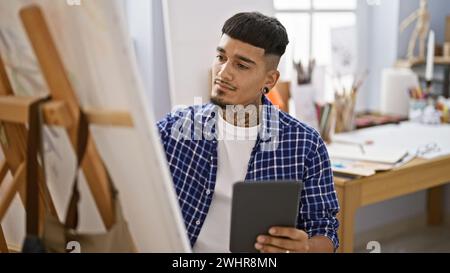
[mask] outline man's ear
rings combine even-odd
[[[267,87],[270,89],[272,89],[276,84],[280,76],[280,72],[278,70],[274,69],[269,71],[268,71],[266,75],[265,86],[266,87]]]
[[[267,87],[271,89],[275,86],[280,76],[280,72],[277,69],[278,65],[280,61],[280,56],[278,56],[273,54],[269,54],[265,56],[266,60],[266,74],[265,87]]]

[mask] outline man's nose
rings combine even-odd
[[[219,70],[217,75],[222,79],[228,81],[229,81],[233,80],[233,76],[231,70],[231,66],[230,62],[225,62],[227,63],[224,63],[219,66]]]

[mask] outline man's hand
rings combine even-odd
[[[273,227],[269,229],[269,235],[259,235],[256,240],[255,247],[258,250],[263,253],[288,253],[325,252],[334,252],[334,246],[330,239],[324,236],[319,235],[308,238],[308,235],[305,231],[289,227]]]
[[[288,253],[293,252],[304,253],[309,252],[310,248],[308,234],[302,230],[294,228],[288,227],[273,227],[268,230],[270,235],[259,235],[255,244],[256,249],[263,253]]]

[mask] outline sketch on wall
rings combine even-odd
[[[356,30],[354,26],[348,27],[331,28],[331,57],[332,69],[334,74],[341,75],[350,75],[354,74],[356,70],[357,63],[356,36]]]

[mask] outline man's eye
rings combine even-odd
[[[221,55],[218,55],[216,56],[219,61],[223,61],[224,59],[225,58]]]
[[[245,70],[250,69],[248,67],[242,64],[239,64],[237,65],[239,69],[241,69]]]

